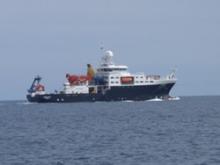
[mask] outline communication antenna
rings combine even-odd
[[[100,45],[100,49],[103,53],[104,51],[104,45],[102,41]]]

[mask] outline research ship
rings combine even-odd
[[[87,64],[87,75],[82,75],[66,74],[67,82],[64,83],[63,91],[56,91],[52,93],[47,93],[43,84],[41,84],[41,76],[36,76],[29,90],[28,89],[27,99],[29,102],[46,103],[54,103],[77,102],[85,102],[108,101],[134,101],[149,100],[157,98],[158,99],[167,99],[172,98],[169,94],[172,88],[175,84],[177,80],[175,76],[175,72],[173,71],[166,76],[162,77],[159,75],[147,75],[143,73],[132,74],[128,71],[128,67],[125,65],[116,65],[113,61],[113,52],[109,50],[104,52],[104,54],[101,60],[100,66],[95,70],[91,64]]]

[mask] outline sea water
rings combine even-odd
[[[150,102],[146,101],[132,102],[106,102],[84,103],[44,104],[31,104],[24,101],[20,101],[0,102],[0,164],[3,165],[220,165],[220,97],[214,96],[205,97],[182,97],[177,101],[162,101]]]

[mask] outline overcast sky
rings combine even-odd
[[[125,64],[129,66],[129,70],[134,73],[139,72],[144,72],[147,74],[160,74],[164,75],[170,72],[171,68],[178,67],[177,76],[179,80],[172,92],[173,95],[181,96],[184,95],[216,95],[220,94],[220,0],[214,0],[107,0],[18,0],[0,1],[0,100],[25,99],[26,91],[29,87],[32,80],[35,75],[40,74],[44,79],[44,83],[48,91],[61,90],[64,81],[66,73],[86,73],[86,64],[90,63],[96,66],[99,64],[102,53],[99,49],[102,42],[106,49],[112,49],[115,55],[115,62],[119,64]]]

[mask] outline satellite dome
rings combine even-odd
[[[105,52],[105,56],[112,57],[114,56],[113,52],[110,50],[109,50]]]
[[[112,51],[108,50],[109,51],[105,51],[104,56],[102,58],[102,64],[105,65],[112,65],[113,63],[113,57],[114,55]]]

